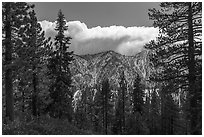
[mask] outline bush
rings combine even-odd
[[[84,131],[77,128],[68,122],[68,120],[64,119],[57,119],[51,118],[47,116],[42,116],[38,118],[37,117],[33,117],[29,120],[31,121],[21,120],[19,117],[17,118],[12,122],[8,121],[3,124],[3,135],[85,135],[90,134],[92,133],[88,131]]]
[[[149,134],[149,130],[146,124],[143,119],[142,115],[140,113],[136,113],[136,114],[129,115],[126,122],[126,134],[131,135],[145,135]]]

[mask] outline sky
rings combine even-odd
[[[114,51],[124,55],[134,55],[142,50],[144,45],[151,40],[155,39],[158,34],[158,28],[152,27],[153,21],[149,20],[148,13],[148,8],[158,8],[160,3],[144,2],[102,2],[61,2],[39,2],[35,3],[33,2],[38,19],[47,37],[51,36],[53,39],[56,34],[55,29],[55,23],[59,9],[61,9],[66,18],[68,27],[69,27],[68,32],[65,32],[65,34],[72,37],[70,48],[72,50],[77,54],[92,54],[104,51],[110,50],[114,50]]]

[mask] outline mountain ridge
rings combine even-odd
[[[147,51],[148,50],[144,49],[143,50],[139,52],[134,55],[124,55],[115,51],[111,50],[104,51],[96,53],[90,54],[82,54],[84,55],[73,54],[74,56],[78,56],[82,58],[86,59],[87,56],[96,56],[102,54],[111,53],[116,54],[127,57],[133,57],[137,56],[137,55],[142,53],[143,52]]]
[[[71,65],[71,69],[70,69],[73,76],[73,82],[76,88],[76,90],[81,89],[88,86],[89,87],[94,87],[98,84],[102,82],[103,79],[108,78],[112,87],[117,88],[119,87],[120,76],[122,71],[124,71],[125,77],[126,80],[129,87],[132,87],[136,75],[139,75],[142,79],[144,84],[147,79],[148,79],[149,75],[149,63],[148,56],[149,52],[146,50],[144,50],[140,52],[134,56],[126,56],[111,50],[110,51],[106,51],[94,54],[80,55],[73,54],[74,61]]]

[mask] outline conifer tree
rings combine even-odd
[[[133,98],[133,104],[134,102],[133,110],[134,114],[136,112],[138,112],[142,114],[142,111],[144,110],[142,110],[144,103],[143,99],[144,95],[144,94],[142,90],[142,86],[140,82],[141,82],[141,79],[139,75],[138,74],[134,82]]]
[[[29,12],[30,9],[33,8],[33,5],[30,5],[24,2],[15,2],[17,3],[9,2],[5,2],[3,3],[2,4],[2,9],[3,29],[3,46],[2,46],[5,52],[5,54],[3,53],[4,62],[3,63],[3,70],[5,73],[5,80],[6,100],[6,117],[7,117],[12,121],[14,120],[13,101],[14,97],[13,96],[13,80],[14,82],[13,75],[13,70],[17,68],[21,63],[21,58],[15,58],[17,57],[16,53],[16,49],[20,42],[21,43],[22,43],[22,39],[18,36],[23,32],[21,30],[22,26],[26,24],[27,22],[27,16]]]
[[[121,115],[122,111],[121,113],[122,109],[118,107],[121,106],[121,102],[118,101],[118,103],[116,107],[115,114],[115,121],[113,125],[113,133],[117,135],[118,134],[122,134],[122,120]]]
[[[108,132],[107,134],[108,128],[108,117],[109,105],[110,91],[109,83],[108,79],[105,79],[102,83],[102,88],[103,102],[103,125],[105,129],[105,133],[107,136]]]
[[[147,134],[149,133],[149,129],[147,127],[145,119],[147,115],[146,113],[144,114],[145,111],[144,106],[144,96],[143,85],[141,83],[141,79],[138,73],[134,81],[132,95],[131,93],[132,98],[132,102],[133,104],[132,109],[132,113],[130,114],[129,115],[127,119],[126,126],[127,127],[126,132],[127,134],[131,134],[131,135],[135,134],[139,135],[143,134]]]
[[[103,123],[103,119],[104,115],[103,110],[104,106],[103,108],[103,102],[104,100],[103,95],[101,91],[102,84],[101,86],[101,84],[97,84],[96,86],[97,90],[94,101],[95,106],[94,107],[94,108],[95,113],[94,111],[95,118],[94,120],[95,132],[96,130],[98,133],[100,125],[101,125],[102,128],[103,126],[103,125],[99,123]]]
[[[45,61],[46,51],[47,46],[50,46],[50,38],[46,39],[45,40],[45,35],[40,25],[37,21],[36,13],[33,9],[30,13],[29,11],[29,15],[28,17],[29,21],[24,29],[25,31],[23,35],[22,33],[22,38],[25,43],[26,46],[25,46],[19,49],[23,50],[27,53],[21,56],[24,56],[24,62],[26,62],[24,72],[25,75],[21,75],[21,77],[26,77],[30,76],[31,80],[28,80],[26,81],[32,83],[33,88],[32,91],[31,95],[32,95],[32,113],[35,117],[39,112],[37,108],[37,104],[38,94],[40,90],[38,87],[39,87],[39,83],[42,82],[39,78],[39,74],[42,68],[42,66]]]
[[[160,95],[159,96],[157,92],[154,88],[151,94],[151,98],[150,111],[150,123],[149,121],[150,129],[150,134],[154,135],[158,134],[162,134],[160,132],[160,125],[159,123],[161,115],[160,114],[161,109],[160,106],[161,106]]]
[[[49,74],[52,80],[52,81],[51,85],[49,89],[50,93],[50,96],[53,101],[52,102],[49,106],[48,108],[50,112],[51,116],[60,118],[65,115],[68,120],[71,121],[72,117],[72,103],[71,105],[72,99],[72,92],[70,91],[71,83],[71,75],[69,67],[69,65],[73,59],[72,54],[74,53],[68,51],[69,46],[71,37],[64,36],[64,32],[68,30],[68,26],[66,25],[66,21],[64,16],[61,10],[60,10],[58,14],[58,16],[55,30],[57,31],[57,34],[55,38],[54,47],[53,51],[50,56],[50,60],[49,58],[48,63]]]
[[[12,47],[11,34],[12,30],[11,25],[11,8],[12,4],[10,3],[4,3],[5,13],[5,42],[4,40],[5,48],[5,64],[10,64],[12,60]],[[6,116],[12,121],[14,120],[13,103],[13,93],[12,84],[13,86],[12,77],[12,71],[11,69],[7,69],[5,73],[5,79],[6,97]]]
[[[161,130],[162,134],[167,135],[175,135],[179,125],[178,121],[178,117],[179,113],[178,106],[173,99],[172,95],[168,93],[169,94],[165,93],[162,93],[161,98]]]
[[[116,119],[114,125],[114,129],[113,129],[116,134],[125,134],[125,96],[126,96],[125,94],[127,89],[126,88],[126,82],[124,74],[124,71],[122,71],[120,78],[120,90],[118,94],[118,102],[116,107],[115,118]]]
[[[164,2],[160,4],[162,10],[150,9],[149,15],[150,19],[154,20],[154,26],[159,28],[159,35],[156,42],[153,41],[146,45],[146,49],[147,48],[152,50],[152,61],[156,69],[156,73],[152,76],[152,80],[160,82],[167,82],[171,81],[174,85],[172,87],[175,93],[180,90],[184,93],[188,92],[188,101],[185,103],[189,103],[189,111],[191,123],[191,134],[200,134],[200,129],[196,128],[198,124],[198,111],[201,112],[201,107],[199,107],[198,102],[201,102],[201,94],[198,83],[201,79],[201,66],[200,62],[202,62],[201,56],[202,46],[201,36],[202,32],[202,21],[201,23],[202,15],[202,3],[198,2]]]

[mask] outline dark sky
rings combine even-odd
[[[63,9],[62,10],[68,22],[69,21],[73,21],[77,20],[86,23],[87,27],[89,28],[98,26],[105,27],[114,25],[121,26],[129,27],[134,26],[152,26],[152,21],[149,20],[148,13],[148,9],[151,8],[158,8],[159,3],[147,2],[92,2],[42,2],[33,2],[35,5],[35,10],[40,21],[45,20],[50,21],[52,22],[56,20],[59,9]]]

